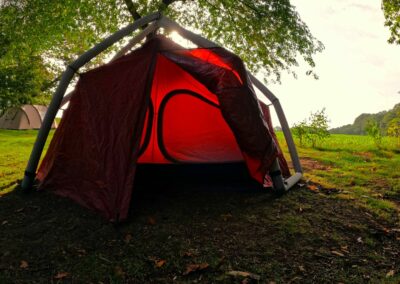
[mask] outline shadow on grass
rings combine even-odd
[[[226,165],[142,165],[138,167],[136,177],[131,206],[132,211],[130,215],[134,218],[143,214],[156,214],[166,211],[180,215],[189,217],[196,212],[206,211],[210,214],[214,213],[217,214],[245,206],[243,202],[246,198],[253,197],[263,197],[263,200],[267,203],[275,198],[271,191],[267,189],[263,189],[258,183],[251,179],[244,164],[230,164]],[[213,211],[208,209],[213,207]]]
[[[220,169],[200,168],[194,166],[190,169],[168,168],[151,169],[144,167],[138,169],[130,216],[124,224],[115,227],[97,215],[67,200],[46,192],[25,195],[16,190],[0,198],[0,283],[47,283],[55,280],[58,273],[67,272],[66,281],[80,283],[96,282],[115,283],[170,283],[174,281],[185,283],[199,282],[204,283],[239,283],[244,279],[228,276],[225,272],[233,270],[249,271],[260,276],[262,282],[357,282],[383,280],[390,269],[400,269],[397,259],[400,248],[396,240],[378,232],[376,228],[377,221],[349,201],[340,200],[304,189],[295,189],[279,199],[265,192],[243,175],[243,168],[238,167]],[[184,275],[187,265],[205,263],[209,265],[205,270]],[[22,259],[28,263],[27,267],[21,267]],[[388,247],[393,254],[387,254]]]

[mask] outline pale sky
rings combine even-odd
[[[292,0],[292,4],[296,7],[302,19],[308,26],[314,36],[324,43],[326,49],[321,53],[315,56],[316,67],[315,71],[321,79],[317,80],[305,75],[308,66],[304,63],[297,69],[298,79],[286,74],[282,77],[281,84],[267,85],[280,100],[290,125],[309,116],[310,112],[326,108],[326,112],[331,121],[329,126],[334,127],[352,123],[356,117],[362,113],[373,113],[390,109],[397,103],[400,103],[400,46],[388,44],[389,30],[384,25],[384,17],[380,8],[381,0]]]

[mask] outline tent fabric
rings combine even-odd
[[[271,134],[272,138],[277,146],[278,150],[278,156],[277,156],[281,172],[283,173],[283,176],[288,177],[290,176],[290,173],[288,165],[281,149],[278,142],[278,139],[274,131],[271,131]],[[267,122],[268,128],[273,130],[273,128],[271,116],[269,108],[267,105],[260,101],[261,108],[264,118],[265,121]]]
[[[38,129],[40,128],[45,114],[47,110],[47,107],[42,105],[23,105],[18,107],[14,107],[7,110],[5,112],[0,118],[0,129],[12,129],[17,130]],[[56,128],[56,124],[54,121],[51,128]]]
[[[279,158],[284,175],[289,176],[287,165],[277,143],[267,110],[260,105],[248,80],[244,65],[237,56],[222,48],[210,48],[184,49],[161,35],[149,40],[140,48],[111,63],[82,74],[71,98],[70,104],[55,134],[37,175],[41,189],[51,190],[60,195],[71,198],[80,204],[97,211],[110,220],[122,220],[127,217],[137,163],[161,164],[178,163],[226,163],[244,160],[252,177],[265,186],[273,186],[268,174],[274,159]]]

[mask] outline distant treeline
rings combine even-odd
[[[373,120],[377,122],[380,128],[382,135],[387,135],[388,126],[390,122],[395,118],[400,115],[400,103],[395,105],[392,109],[388,111],[384,111],[374,114],[367,114],[365,113],[358,116],[355,120],[353,124],[346,125],[336,128],[330,129],[329,132],[333,134],[344,134],[363,135],[367,134],[366,131],[366,127],[369,121]]]

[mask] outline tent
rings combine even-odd
[[[272,98],[272,93],[245,69],[243,62],[237,56],[209,41],[184,29],[158,12],[139,20],[108,38],[84,54],[67,68],[52,101],[53,113],[48,113],[47,123],[51,122],[58,108],[67,101],[70,101],[36,176],[36,169],[48,131],[48,126],[44,125],[40,131],[29,161],[22,185],[23,190],[30,188],[35,177],[39,183],[39,188],[53,191],[58,194],[72,199],[83,206],[96,210],[109,220],[116,221],[126,219],[128,212],[137,164],[169,164],[218,163],[245,162],[251,176],[263,186],[285,191],[301,178],[301,168],[285,117],[277,99],[271,99],[283,126],[296,173],[291,176],[272,127],[269,108],[258,99],[254,90],[255,86]],[[75,90],[64,98],[65,91],[72,77],[83,64],[116,41],[129,34],[133,30],[151,23],[107,64],[81,74]],[[185,49],[164,36],[154,34],[161,27],[178,32],[196,44],[199,48]],[[132,47],[147,36],[146,41],[138,48],[129,52]]]
[[[36,129],[40,128],[46,112],[48,107],[41,105],[29,105],[28,104],[17,107],[8,108],[0,118],[0,129],[12,129],[17,130]],[[56,128],[56,124],[54,121],[51,128]]]

